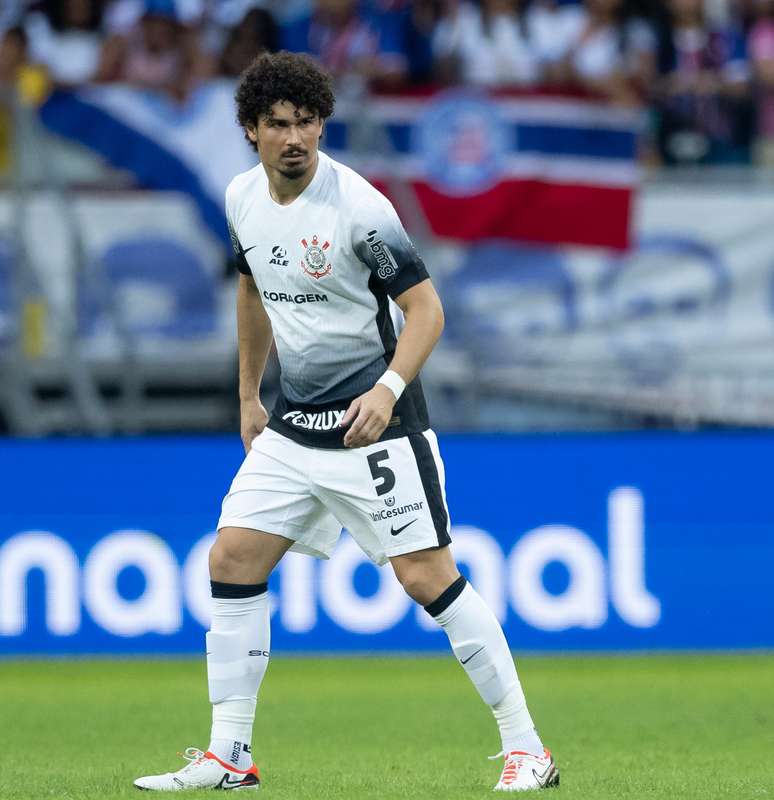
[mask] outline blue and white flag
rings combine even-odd
[[[161,94],[120,85],[91,87],[75,92],[55,91],[40,109],[41,120],[53,132],[80,143],[97,153],[113,166],[130,172],[143,187],[183,192],[194,200],[206,225],[219,240],[229,244],[223,207],[225,188],[234,175],[255,166],[258,157],[249,147],[235,118],[233,94],[234,88],[232,81],[215,81],[202,86],[182,105]]]

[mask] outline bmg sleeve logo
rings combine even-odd
[[[383,280],[389,280],[395,276],[399,269],[398,265],[387,246],[378,235],[377,229],[368,232],[366,240],[370,252],[375,260],[377,267],[377,276]]]

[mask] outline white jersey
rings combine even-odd
[[[394,354],[396,338],[389,301],[428,277],[425,266],[415,250],[390,202],[361,176],[320,152],[318,166],[310,185],[291,204],[282,207],[271,198],[266,172],[261,164],[233,179],[226,192],[226,213],[240,271],[254,279],[272,326],[281,368],[281,394],[268,425],[298,441],[320,447],[344,447],[340,420],[351,400],[374,386]],[[429,424],[419,379],[410,384],[396,405],[394,417],[382,438],[389,439],[425,430]]]

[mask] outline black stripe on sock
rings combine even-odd
[[[235,599],[252,597],[260,595],[266,592],[269,586],[266,582],[255,584],[235,584],[215,581],[211,581],[211,595],[213,598],[228,599]]]
[[[429,443],[422,433],[413,433],[407,437],[415,457],[420,477],[437,536],[439,548],[448,545],[451,541],[448,531],[448,517],[444,503],[439,474],[433,454]]]
[[[465,577],[460,575],[438,598],[423,608],[431,615],[436,617],[448,608],[460,595],[464,589],[467,582]]]

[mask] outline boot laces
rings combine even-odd
[[[501,757],[505,757],[505,761],[500,779],[500,784],[509,785],[516,781],[519,771],[524,764],[526,759],[535,757],[527,753],[516,751],[507,752],[502,751],[493,756],[488,756],[489,760],[495,760]]]
[[[189,747],[182,753],[177,753],[189,762],[191,762],[182,768],[181,772],[187,772],[204,761],[205,759],[205,753],[199,749],[194,747]]]

